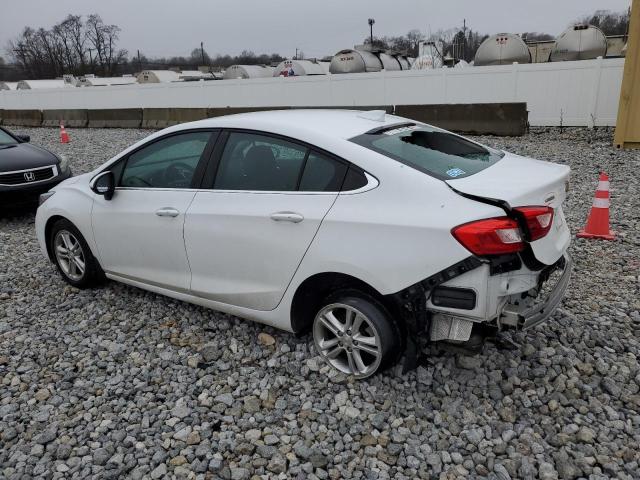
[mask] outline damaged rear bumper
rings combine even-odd
[[[554,284],[550,288],[548,295],[543,298],[536,298],[530,302],[508,303],[503,307],[502,312],[498,320],[499,326],[507,325],[522,330],[526,330],[534,327],[548,320],[563,299],[570,280],[572,269],[572,261],[569,255],[565,254],[557,266],[554,270],[561,269],[561,274]]]

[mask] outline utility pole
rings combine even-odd
[[[203,46],[203,42],[201,40],[201,49],[202,63],[203,67],[205,64],[205,58]]]
[[[296,51],[295,55],[294,60],[297,60],[298,58],[298,48],[296,48]]]
[[[462,49],[462,60],[466,60],[466,19],[463,19],[463,30]]]
[[[372,49],[373,47],[373,25],[375,24],[375,20],[373,18],[369,18],[368,21],[368,23],[370,27],[370,42]]]
[[[139,67],[138,70],[142,71],[141,67],[141,63],[140,52],[138,48],[137,52],[137,56],[138,64]]]

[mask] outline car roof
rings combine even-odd
[[[205,128],[233,128],[257,130],[280,134],[308,141],[319,136],[345,139],[349,139],[362,134],[372,129],[397,124],[408,120],[378,110],[374,111],[327,109],[296,109],[294,110],[280,110],[264,111],[227,115],[179,125],[180,129]]]

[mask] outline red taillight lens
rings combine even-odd
[[[452,230],[452,234],[463,246],[476,255],[491,255],[513,253],[523,250],[524,246],[517,221],[506,217],[500,217],[476,221],[458,226]]]
[[[524,216],[529,232],[530,241],[535,241],[547,235],[551,228],[553,221],[554,209],[547,206],[532,206],[528,207],[518,207],[515,210]]]

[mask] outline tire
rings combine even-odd
[[[393,360],[397,359],[397,349],[400,344],[398,330],[394,327],[390,316],[382,305],[374,299],[363,294],[350,291],[336,293],[325,300],[315,317],[312,328],[314,343],[317,353],[331,366],[341,372],[359,379],[366,378],[386,368]]]
[[[82,289],[96,285],[104,279],[104,274],[98,262],[92,253],[86,241],[78,229],[70,221],[62,219],[53,224],[49,240],[49,247],[58,271],[65,281],[76,288]]]

